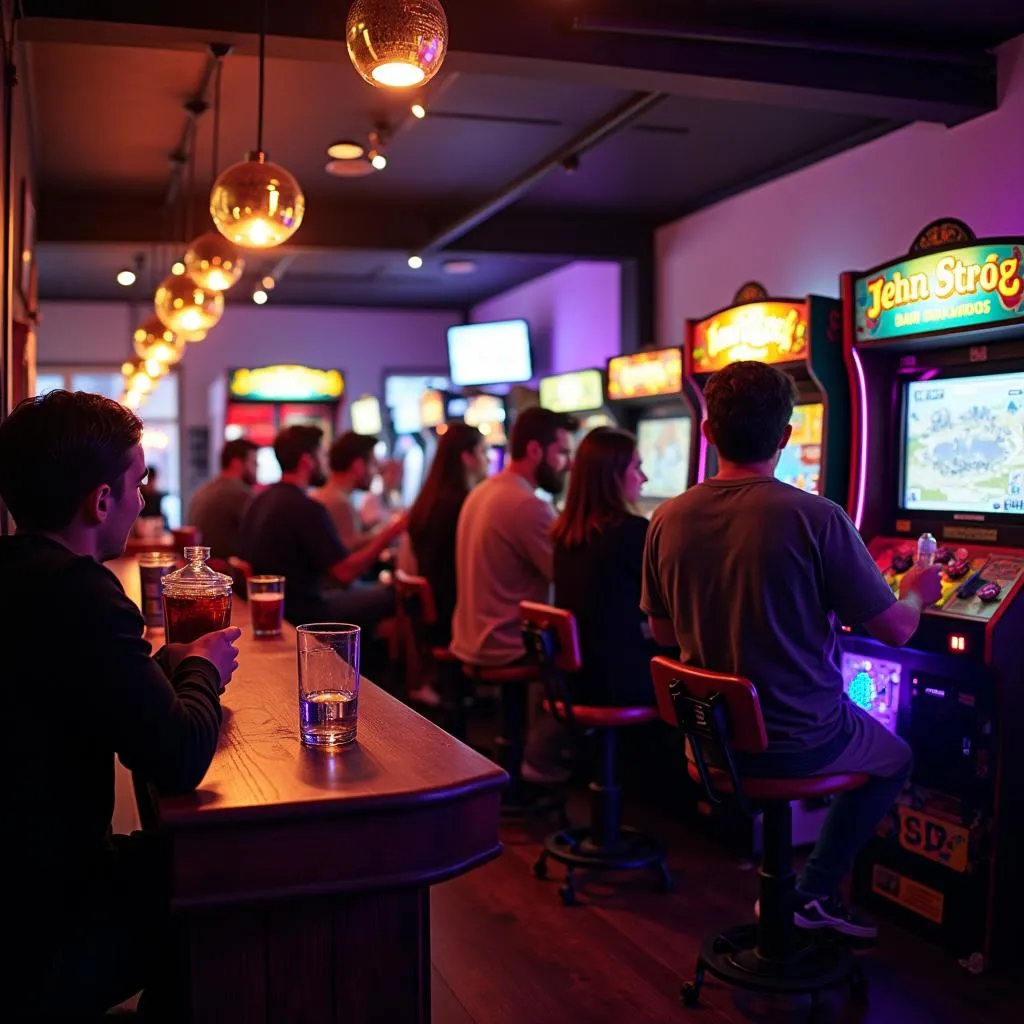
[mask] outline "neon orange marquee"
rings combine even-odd
[[[665,349],[653,349],[612,358],[609,362],[607,391],[609,400],[645,398],[679,393],[682,388],[682,354],[680,349],[674,347]]]
[[[806,358],[808,326],[806,302],[760,301],[730,308],[692,325],[690,361],[692,373],[710,373],[739,360],[756,360],[767,363],[786,363]]]

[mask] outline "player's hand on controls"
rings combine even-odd
[[[238,650],[236,643],[241,635],[241,630],[235,626],[207,634],[188,645],[173,645],[185,647],[184,657],[200,657],[212,663],[219,673],[221,693],[222,693],[238,666]]]
[[[936,603],[942,595],[941,578],[941,570],[939,566],[934,565],[927,568],[919,569],[913,568],[903,576],[900,586],[900,597],[905,598],[913,593],[923,608]]]

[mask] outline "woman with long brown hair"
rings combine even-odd
[[[456,596],[455,544],[457,521],[463,504],[471,489],[488,476],[489,466],[487,441],[478,429],[461,421],[450,422],[441,436],[424,484],[410,511],[407,532],[416,571],[430,582],[437,613],[437,624],[430,642],[438,646],[447,646],[451,638],[451,620],[454,613]]]
[[[576,615],[584,671],[573,685],[581,702],[614,706],[650,704],[654,699],[648,662],[660,650],[650,641],[645,617],[640,610],[642,563],[648,520],[634,511],[646,479],[635,437],[624,430],[599,426],[586,434],[575,454],[564,510],[553,525],[555,603]]]

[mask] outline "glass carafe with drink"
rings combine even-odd
[[[206,564],[210,554],[209,547],[184,547],[186,566],[164,577],[162,585],[166,639],[168,643],[191,643],[203,635],[223,629],[230,625],[232,598],[232,578],[216,572]]]

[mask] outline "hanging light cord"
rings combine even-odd
[[[263,152],[264,89],[266,36],[268,25],[269,0],[263,0],[262,11],[262,23],[259,41],[258,95],[257,151]]]
[[[220,110],[221,102],[221,83],[223,63],[223,58],[218,58],[216,67],[214,87],[212,158],[211,186],[218,178],[219,157]]]

